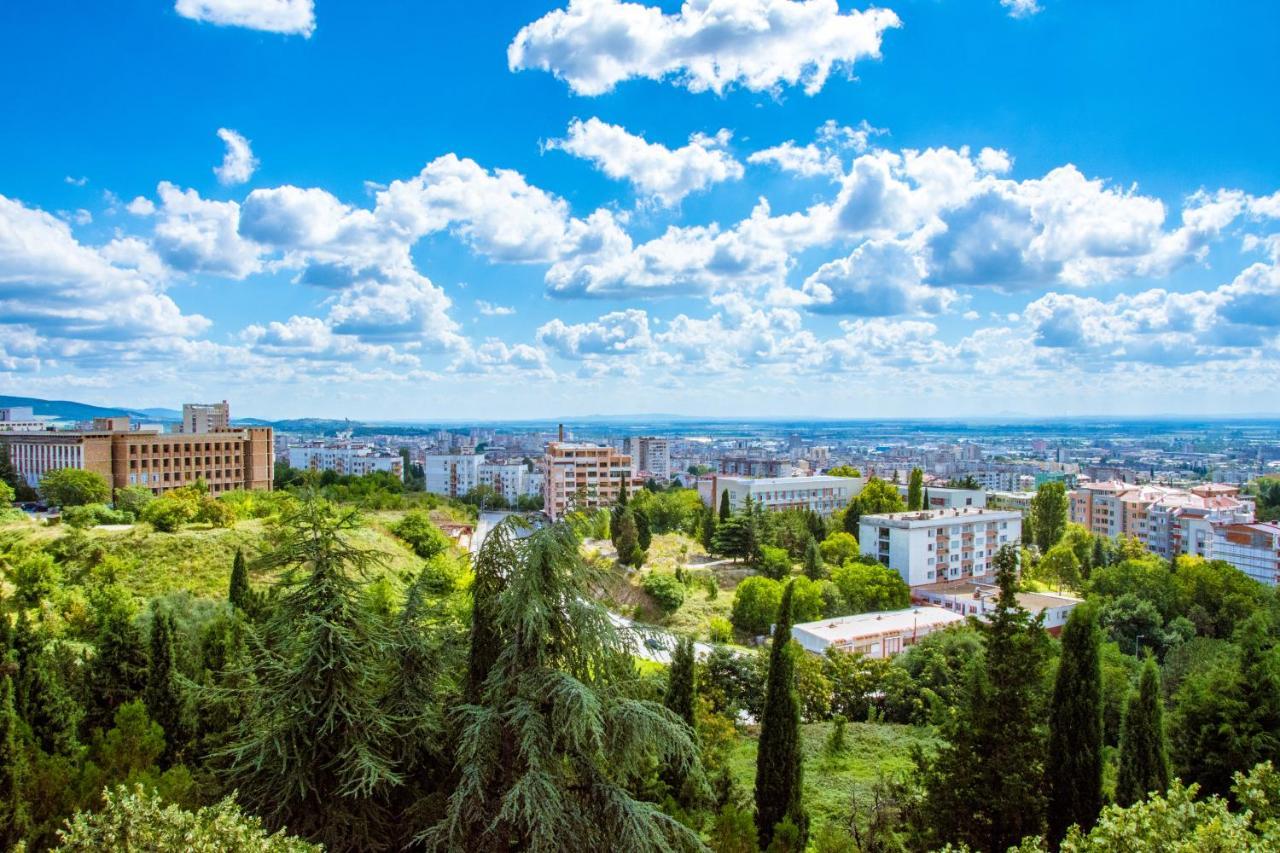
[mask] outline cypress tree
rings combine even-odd
[[[150,718],[164,730],[166,746],[163,759],[166,765],[175,763],[183,752],[187,738],[183,722],[182,703],[174,660],[174,621],[172,615],[154,606],[150,642],[150,654],[144,698]]]
[[[695,657],[693,640],[684,636],[677,643],[671,657],[668,685],[664,699],[665,706],[684,721],[692,730],[695,725],[694,709],[695,701]]]
[[[638,565],[642,561],[637,559],[643,551],[639,546],[639,535],[634,513],[630,508],[623,508],[617,518],[614,527],[616,533],[615,544],[618,562],[624,565]]]
[[[910,473],[908,486],[907,503],[907,511],[913,511],[922,509],[923,472],[920,468],[913,468]]]
[[[825,575],[825,571],[818,544],[815,538],[811,536],[806,545],[803,568],[805,576],[812,580],[819,580]]]
[[[626,477],[620,477],[619,494],[617,502],[617,506],[624,507],[628,505],[628,483]]]
[[[1086,833],[1092,828],[1102,807],[1103,739],[1103,703],[1100,652],[1101,635],[1096,611],[1090,605],[1080,605],[1073,610],[1061,635],[1061,659],[1056,679],[1049,719],[1049,748],[1045,771],[1048,791],[1048,837],[1056,846],[1073,823]]]
[[[11,646],[18,671],[14,686],[16,712],[22,719],[28,719],[28,700],[30,692],[30,676],[33,663],[39,651],[41,643],[27,615],[25,608],[19,609],[11,640]]]
[[[78,750],[80,744],[77,735],[79,724],[84,714],[83,710],[67,690],[59,670],[49,652],[41,652],[29,658],[23,677],[28,692],[25,718],[32,731],[32,737],[46,753],[70,756]]]
[[[719,522],[724,523],[730,518],[731,514],[730,500],[727,488],[722,491],[719,509]]]
[[[18,720],[14,705],[14,686],[12,676],[6,672],[0,676],[0,849],[12,849],[25,837],[30,827],[30,823],[26,807],[25,785],[27,772],[25,753],[17,740]]]
[[[648,518],[646,514],[638,508],[634,508],[632,512],[634,518],[637,536],[637,544],[640,550],[647,553],[652,541],[652,536]]]
[[[14,629],[9,619],[8,615],[4,610],[4,599],[0,595],[0,662],[6,658],[8,653],[13,647],[14,633]]]
[[[1130,692],[1122,725],[1116,786],[1116,803],[1126,807],[1144,799],[1151,792],[1163,793],[1169,788],[1170,775],[1164,724],[1159,671],[1153,658],[1147,658],[1141,673],[1138,690]]]
[[[800,850],[807,835],[807,820],[802,801],[802,759],[800,737],[800,702],[795,686],[793,650],[791,644],[792,602],[794,581],[789,581],[784,589],[773,634],[758,750],[755,789],[756,825],[761,850],[768,847],[779,824],[788,817],[800,831]]]
[[[233,563],[229,587],[228,599],[231,604],[246,614],[252,614],[256,602],[250,585],[243,549],[237,549]]]
[[[927,510],[931,508],[929,493],[927,488],[924,488],[922,494],[920,510],[921,509]]]
[[[847,506],[842,518],[842,522],[843,530],[856,538],[860,535],[859,524],[862,511],[859,499],[855,497]]]
[[[712,552],[716,529],[717,516],[714,510],[710,507],[706,507],[703,512],[701,527],[701,543],[708,552]]]

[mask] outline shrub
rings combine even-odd
[[[69,507],[62,512],[63,523],[74,528],[83,529],[102,524],[128,524],[133,522],[134,517],[131,512],[115,510],[104,504],[87,504],[85,505]]]
[[[781,597],[781,586],[777,581],[764,577],[757,576],[747,578],[740,583],[735,591],[731,615],[733,625],[739,630],[747,634],[756,635],[766,634],[776,617]]]
[[[120,511],[132,513],[135,517],[139,516],[144,508],[155,498],[150,489],[142,486],[130,486],[115,490],[115,508]]]
[[[786,549],[767,545],[761,545],[758,566],[760,573],[770,578],[781,580],[791,573],[791,559]]]
[[[733,627],[729,620],[722,617],[714,617],[710,620],[709,627],[709,641],[715,643],[727,643],[731,641]]]
[[[393,533],[407,543],[419,557],[429,560],[448,549],[451,540],[431,522],[427,512],[416,510],[408,513],[391,528]]]
[[[654,600],[664,613],[671,613],[678,609],[683,604],[685,596],[685,587],[673,575],[664,573],[651,572],[644,577],[643,588]]]

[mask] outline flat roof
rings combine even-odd
[[[921,585],[912,588],[913,594],[922,593],[929,593],[952,596],[957,600],[976,600],[974,593],[979,593],[982,599],[993,599],[998,593],[998,588],[988,575],[986,579],[960,579]],[[1028,610],[1034,612],[1055,607],[1080,604],[1082,599],[1060,594],[1040,592],[1017,592],[1016,596],[1020,604]]]
[[[993,521],[1002,520],[1022,519],[1021,511],[981,507],[965,506],[959,507],[877,514],[861,516],[860,524],[886,524],[899,527],[922,526],[947,523],[953,520],[974,520],[984,516]]]
[[[930,629],[964,621],[964,617],[940,607],[924,605],[902,610],[864,613],[793,625],[793,631],[802,631],[812,636],[829,641],[864,636],[870,636],[925,627]]]
[[[802,475],[787,477],[753,477],[734,475],[716,475],[716,481],[732,481],[751,485],[770,486],[779,486],[811,484],[821,483],[826,484],[844,483],[851,485],[864,482],[866,478],[844,477],[828,475]]]

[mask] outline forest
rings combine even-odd
[[[550,523],[516,513],[497,526],[473,556],[447,533],[474,518],[475,505],[409,491],[385,478],[290,478],[279,491],[211,496],[198,485],[153,498],[65,473],[40,488],[65,508],[59,524],[38,523],[13,510],[0,519],[0,846],[23,850],[351,850],[920,851],[1280,850],[1280,605],[1275,592],[1221,562],[1150,555],[1135,540],[1104,541],[1067,522],[1060,494],[1038,494],[1024,542],[996,554],[999,605],[989,618],[930,635],[892,660],[804,652],[791,638],[792,625],[808,619],[908,606],[905,584],[857,554],[857,517],[904,507],[895,489],[877,481],[835,517],[703,506],[694,492],[650,485],[619,505]],[[1067,589],[1083,599],[1058,638],[1018,604],[1019,589]],[[631,632],[641,622],[671,641],[647,651]]]

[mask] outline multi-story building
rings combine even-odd
[[[480,484],[480,467],[485,460],[484,454],[464,453],[451,453],[449,454],[427,454],[424,459],[425,487],[428,492],[456,498],[464,496]]]
[[[982,490],[927,486],[923,491],[922,498],[927,498],[928,504],[924,509],[941,508],[949,508],[969,506],[982,508],[987,505],[986,492]],[[897,489],[905,502],[910,488],[906,485],[898,485]]]
[[[651,478],[661,483],[669,482],[672,473],[671,468],[670,441],[665,438],[645,436],[627,438],[624,444],[624,452],[629,453],[634,461],[637,476],[647,479]]]
[[[520,497],[530,494],[529,487],[529,467],[521,461],[509,461],[507,462],[484,462],[479,466],[477,475],[480,483],[489,486],[509,504],[514,505]]]
[[[745,477],[767,477],[772,478],[783,477],[789,472],[790,462],[786,460],[762,458],[745,456],[724,456],[719,461],[719,473],[723,475]]]
[[[541,467],[544,478],[544,510],[554,522],[569,511],[594,509],[614,505],[623,489],[629,495],[633,489],[632,457],[611,447],[578,442],[555,441],[548,443]]]
[[[1020,543],[1022,520],[1021,512],[969,507],[862,516],[860,520],[859,533],[860,550],[897,572],[909,586],[915,587],[940,581],[983,577],[993,573],[992,560],[1000,546]]]
[[[1270,522],[1219,524],[1213,530],[1214,539],[1212,551],[1214,558],[1227,561],[1250,577],[1271,586],[1280,585],[1280,523]]]
[[[405,476],[402,455],[381,451],[369,445],[345,442],[331,443],[311,443],[289,447],[288,462],[291,467],[303,470],[318,471],[332,471],[341,476],[362,476],[380,471],[390,473],[402,481]]]
[[[225,400],[219,403],[202,404],[190,403],[184,404],[182,410],[182,421],[181,432],[185,434],[199,434],[225,431],[231,428],[229,404]]]
[[[271,427],[234,429],[197,435],[167,434],[152,429],[131,430],[128,417],[96,419],[90,430],[27,432],[0,432],[0,443],[7,447],[13,468],[33,488],[47,472],[62,468],[79,468],[100,474],[115,489],[141,485],[158,494],[202,481],[214,495],[236,489],[271,490],[273,483],[273,436]]]
[[[699,479],[698,490],[704,504],[718,509],[723,493],[728,493],[730,510],[737,512],[744,507],[747,499],[767,510],[808,509],[826,517],[845,506],[861,492],[867,481],[863,478],[818,475],[812,476],[755,478],[712,475]]]
[[[1215,525],[1253,522],[1253,503],[1240,498],[1238,486],[1223,484],[1203,484],[1184,489],[1152,484],[1137,485],[1113,480],[1083,484],[1069,494],[1070,520],[1084,526],[1094,535],[1112,537],[1133,536],[1152,552],[1165,557],[1183,553],[1211,558]]]
[[[37,417],[31,407],[10,407],[8,408],[0,408],[0,431],[38,431],[46,428],[45,419]]]

